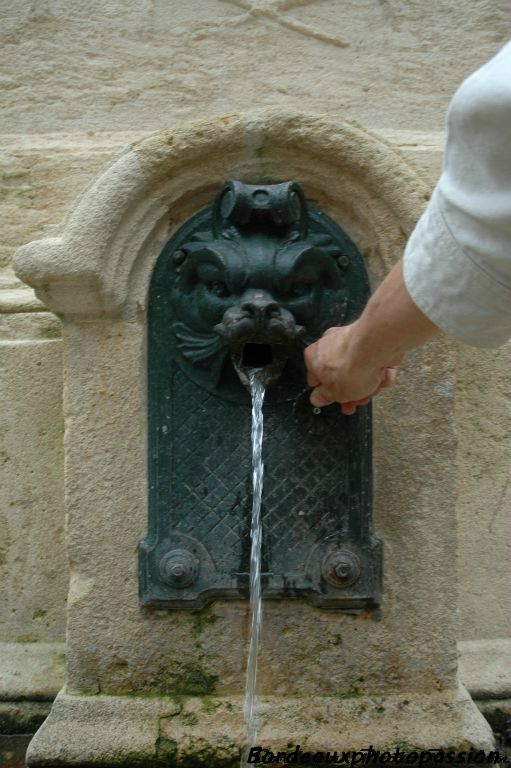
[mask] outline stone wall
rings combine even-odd
[[[3,48],[3,106],[0,129],[2,243],[0,254],[1,370],[2,402],[8,405],[1,417],[2,497],[0,504],[0,563],[2,583],[7,584],[0,607],[0,640],[6,643],[45,644],[56,659],[55,644],[64,640],[64,611],[68,580],[62,532],[64,526],[61,391],[62,369],[58,322],[15,276],[10,265],[11,253],[22,243],[59,232],[76,199],[120,149],[152,131],[211,116],[269,106],[337,116],[357,121],[404,152],[432,186],[441,166],[444,114],[451,95],[464,76],[495,53],[511,34],[508,5],[504,0],[475,0],[469,4],[445,0],[431,5],[419,0],[270,0],[197,0],[192,5],[170,0],[92,2],[85,5],[75,0],[0,1],[0,36]],[[509,475],[511,346],[492,352],[458,348],[456,419],[458,425],[460,626],[459,637],[469,641],[510,637],[510,628]]]

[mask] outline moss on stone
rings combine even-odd
[[[208,608],[208,609],[194,613],[192,623],[192,632],[197,638],[206,629],[217,621],[219,617]]]
[[[151,687],[153,691],[162,694],[171,696],[182,695],[195,696],[214,695],[218,676],[208,672],[197,662],[181,663],[177,662],[166,668],[162,668],[154,680]]]
[[[424,747],[415,746],[406,742],[400,742],[396,743],[393,743],[389,745],[385,745],[377,748],[380,753],[387,751],[393,752],[398,749],[402,752],[407,753],[424,751]]]
[[[187,712],[182,714],[181,719],[185,726],[193,726],[197,725],[199,721],[197,715],[192,712]]]
[[[169,764],[175,763],[177,756],[178,750],[176,741],[164,736],[159,736],[156,742],[156,754],[157,758],[163,759]]]
[[[192,746],[187,753],[179,755],[176,765],[180,768],[210,768],[232,768],[239,765],[240,759],[239,749],[232,743],[230,750],[223,746],[220,751],[210,746],[205,746],[201,744],[195,748]],[[232,750],[232,756],[228,757],[225,753]]]
[[[37,328],[37,332],[39,337],[45,339],[60,339],[62,336],[62,327],[60,322],[56,317],[52,321],[46,324],[42,325]]]
[[[344,693],[336,693],[337,698],[342,699],[355,699],[365,697],[367,697],[367,693],[362,692],[357,684],[352,684],[348,690]]]
[[[203,696],[201,700],[204,713],[209,715],[210,714],[214,714],[220,706],[220,702],[219,702],[210,696],[206,695],[207,696]]]
[[[26,634],[20,635],[15,638],[15,642],[20,643],[35,643],[40,642],[40,636],[34,633],[28,633]]]

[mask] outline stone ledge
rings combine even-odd
[[[241,742],[243,697],[176,697],[80,696],[60,692],[50,715],[31,743],[27,755],[27,766],[66,766],[80,764],[95,766],[147,764],[163,758],[177,767],[197,763],[212,766],[235,764]],[[358,750],[370,746],[385,751],[396,747],[412,749],[455,748],[493,749],[493,739],[490,728],[466,692],[462,689],[427,695],[417,694],[371,698],[342,699],[334,696],[305,698],[265,697],[260,700],[260,743],[272,748],[285,749],[289,743],[300,744],[303,751]]]
[[[504,699],[511,698],[511,639],[498,639],[494,640],[484,639],[486,640],[458,641],[460,678],[475,700],[492,699]]]
[[[42,312],[46,311],[45,305],[36,296],[34,290],[28,287],[22,287],[18,288],[11,288],[0,290],[0,314],[11,314],[33,312]]]
[[[51,709],[51,701],[21,701],[0,701],[0,735],[27,734],[34,734],[43,723]]]
[[[65,643],[0,643],[0,701],[12,702],[22,700],[39,701],[44,700],[51,701],[62,686],[65,678]]]

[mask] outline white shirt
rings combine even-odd
[[[477,346],[490,347],[498,346],[511,337],[511,43],[508,43],[494,58],[465,80],[452,99],[447,116],[448,134],[443,172],[425,211],[408,241],[404,257],[404,277],[407,288],[416,305],[441,329],[461,342]]]

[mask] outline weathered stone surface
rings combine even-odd
[[[498,349],[489,351],[465,347],[458,349],[456,400],[456,417],[459,435],[459,493],[457,505],[459,548],[458,568],[460,587],[460,638],[466,640],[479,640],[511,637],[511,483],[510,470],[511,444],[511,343]]]
[[[132,0],[88,6],[85,11],[74,1],[49,0],[36,8],[27,0],[14,4],[4,0],[0,35],[5,53],[1,78],[4,107],[0,124],[0,211],[3,229],[0,247],[0,289],[0,312],[28,312],[42,309],[30,290],[22,289],[9,266],[13,248],[29,240],[58,232],[77,197],[118,150],[152,130],[232,110],[270,106],[344,116],[377,130],[422,168],[432,182],[439,170],[445,109],[453,91],[465,75],[496,52],[511,34],[508,7],[502,0],[477,0],[469,4],[444,0],[433,7],[418,0],[335,4],[334,0],[311,1],[201,0],[190,5],[179,2],[136,3]],[[495,458],[481,482],[473,480],[472,446],[480,428],[466,416],[482,398],[487,404],[487,422],[498,429],[507,410],[502,373],[510,368],[509,350],[495,352],[460,354],[457,419],[461,428],[459,521],[461,637],[485,637],[490,625],[497,636],[509,635],[509,565],[507,517],[496,508],[505,509],[507,473],[504,445],[485,429],[480,451]],[[479,365],[488,370],[490,390],[479,391]],[[61,373],[55,368],[56,387]]]
[[[485,640],[465,641],[459,642],[460,660],[460,678],[476,699],[511,699],[511,639],[487,639]]]
[[[2,599],[0,603],[0,639],[8,643],[34,644],[34,672],[38,669],[36,643],[64,641],[65,607],[67,588],[67,561],[64,542],[63,479],[63,435],[60,322],[50,312],[25,314],[0,315],[0,386],[2,403],[9,405],[0,411],[0,485],[2,492],[0,503],[0,580],[2,584]],[[0,697],[4,692],[4,677],[0,674]]]
[[[444,111],[452,93],[466,75],[492,55],[510,37],[511,29],[507,4],[501,0],[474,0],[470,4],[441,0],[433,5],[417,0],[393,0],[389,2],[346,0],[340,5],[333,0],[197,0],[193,3],[110,0],[108,5],[94,0],[85,7],[77,0],[51,0],[35,6],[28,0],[14,4],[4,0],[1,41],[5,54],[3,65],[3,130],[7,133],[59,132],[132,129],[147,132],[208,116],[263,107],[278,107],[290,110],[305,105],[306,111],[334,114],[374,127],[437,130],[442,128]]]
[[[40,765],[40,755],[45,755],[46,765],[67,765],[74,763],[84,763],[121,764],[130,760],[144,764],[144,758],[155,756],[159,733],[159,717],[171,717],[179,711],[179,705],[171,701],[163,701],[153,698],[110,697],[106,696],[78,697],[60,694],[53,705],[51,714],[30,744],[27,754],[27,765]]]
[[[13,701],[26,699],[33,700],[53,700],[63,684],[65,677],[65,643],[28,643],[14,642],[12,643],[0,643],[0,700]]]

